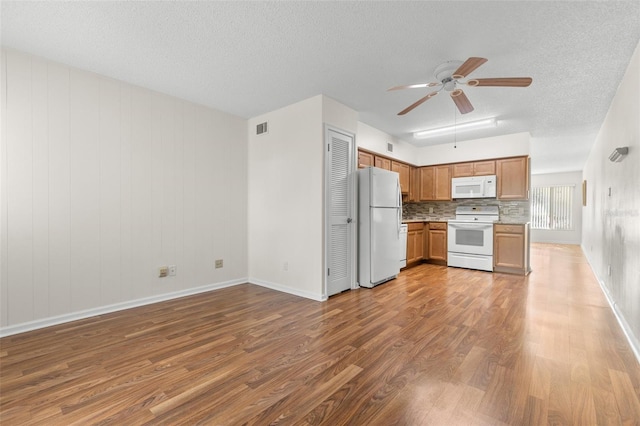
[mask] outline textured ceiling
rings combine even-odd
[[[500,118],[498,128],[456,135],[458,140],[527,131],[532,135],[532,165],[534,173],[581,170],[640,37],[640,1],[567,2],[511,1],[485,2],[101,2],[1,2],[2,44],[70,65],[169,94],[247,118],[261,114],[319,94],[325,94],[358,111],[360,120],[407,142],[422,146],[428,142],[413,140],[412,131],[493,116]],[[533,82],[529,88],[464,88],[476,111],[464,116],[455,116],[454,104],[448,96],[436,96],[402,118],[395,114],[426,94],[427,88],[387,92],[389,86],[434,81],[433,69],[447,60],[464,60],[471,56],[486,57],[489,61],[470,75],[477,78],[532,76]],[[452,143],[451,135],[428,143]]]

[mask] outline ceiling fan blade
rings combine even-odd
[[[461,89],[457,89],[451,92],[451,97],[456,105],[461,114],[465,114],[473,111],[474,109],[472,105],[467,97]]]
[[[386,90],[388,91],[401,90],[406,89],[419,88],[432,87],[436,86],[441,85],[441,83],[431,82],[432,83],[427,83],[408,85],[395,86],[388,89]]]
[[[478,57],[470,57],[453,73],[452,77],[455,79],[460,79],[465,77],[487,61],[487,59]]]
[[[426,101],[432,97],[433,97],[439,93],[437,92],[432,92],[420,99],[408,107],[398,113],[397,115],[403,115],[409,112]]]
[[[470,80],[467,85],[474,86],[481,86],[506,87],[525,87],[529,86],[532,82],[532,78],[528,77],[514,77],[510,78],[485,78]]]

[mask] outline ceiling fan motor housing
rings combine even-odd
[[[456,80],[455,80],[451,78],[448,78],[442,81],[444,89],[445,90],[450,92],[454,90],[455,90],[456,86]]]
[[[446,85],[445,79],[446,80],[450,81],[454,80],[452,76],[457,69],[461,66],[463,62],[455,60],[453,61],[448,61],[441,64],[436,67],[434,71],[434,75],[436,80]]]

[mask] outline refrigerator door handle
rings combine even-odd
[[[398,206],[398,212],[397,229],[398,239],[400,239],[400,233],[402,222],[402,196],[400,184],[399,179],[397,183]]]

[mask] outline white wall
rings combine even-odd
[[[528,156],[530,152],[530,135],[527,131],[523,133],[519,133],[457,142],[455,149],[453,143],[436,145],[423,147],[418,150],[417,160],[414,164],[421,166],[469,161],[516,156]]]
[[[530,134],[526,132],[457,142],[455,149],[453,143],[428,146],[424,147],[417,147],[395,138],[390,135],[358,121],[358,134],[357,143],[358,147],[372,151],[379,154],[418,166],[422,166],[470,161],[517,156],[528,156],[530,152]],[[387,152],[387,142],[394,142],[394,153]]]
[[[587,206],[583,208],[582,246],[596,275],[613,303],[615,309],[622,321],[640,360],[640,148],[640,44],[634,54],[608,112],[583,171],[583,178],[587,180]],[[622,162],[612,163],[607,159],[615,147],[629,146],[629,154]],[[611,265],[610,276],[607,270]]]
[[[580,244],[582,232],[582,172],[569,172],[565,173],[561,173],[539,174],[531,176],[531,187],[540,187],[562,185],[574,185],[573,198],[573,210],[572,214],[573,230],[551,230],[531,229],[531,242],[555,243],[560,244]]]
[[[344,131],[351,133],[360,137],[360,128],[358,120],[358,113],[354,110],[326,96],[322,96],[322,118],[323,122]],[[356,159],[354,159],[354,166],[356,163]]]
[[[412,164],[416,164],[419,148],[407,143],[362,122],[357,122],[357,147],[365,149],[395,159]],[[387,152],[387,144],[390,142],[394,145],[393,152]]]
[[[319,95],[249,120],[249,277],[250,282],[316,300],[325,300],[324,275],[324,122],[353,133],[357,127],[357,113],[332,99]],[[268,121],[268,133],[256,136],[256,124]]]
[[[249,201],[248,229],[249,237],[249,276],[251,282],[321,301],[323,294],[323,151],[322,96],[317,96],[249,120],[249,183],[248,187]],[[268,121],[268,133],[256,135],[256,124]],[[288,271],[283,267],[288,263]]]
[[[186,294],[246,280],[247,274],[247,133],[246,120],[164,95],[11,50],[2,50],[1,242],[0,324],[5,335],[18,328],[34,327],[152,301],[167,295]],[[159,279],[158,266],[177,264],[177,276]],[[224,268],[214,270],[214,259],[224,259]]]

